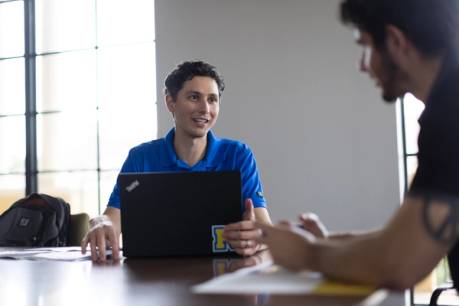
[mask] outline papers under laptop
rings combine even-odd
[[[211,255],[232,253],[232,250],[227,242],[223,240],[221,235],[224,225],[240,221],[242,214],[241,180],[239,172],[170,172],[166,173],[136,173],[120,174],[118,178],[118,184],[120,188],[121,206],[121,219],[123,238],[123,255],[127,257],[183,256],[196,255]]]

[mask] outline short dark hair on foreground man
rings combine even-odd
[[[351,24],[372,35],[375,45],[379,48],[384,46],[386,35],[386,26],[389,24],[396,26],[402,30],[405,34],[424,55],[431,56],[436,56],[450,49],[459,50],[459,0],[439,0],[435,1],[429,0],[347,0],[342,2],[340,9],[341,21],[346,24]]]

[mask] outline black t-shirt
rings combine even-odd
[[[410,189],[410,194],[414,194],[419,196],[446,199],[450,202],[457,203],[453,210],[459,214],[459,66],[456,61],[447,60],[435,83],[423,113],[420,118],[420,131],[418,141],[418,168]],[[459,245],[458,240],[448,254],[451,273],[455,288],[459,288]]]

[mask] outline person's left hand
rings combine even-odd
[[[288,269],[296,271],[305,269],[309,269],[313,266],[314,256],[310,249],[310,245],[317,239],[311,233],[288,222],[282,222],[275,226],[258,223],[256,225],[262,232],[258,239],[259,242],[267,245],[273,259],[274,263],[282,266]]]
[[[229,243],[236,253],[245,256],[250,256],[254,254],[261,249],[261,245],[257,242],[256,238],[260,236],[261,231],[255,227],[255,215],[253,203],[251,199],[246,199],[245,204],[246,208],[242,218],[242,221],[226,225],[222,234],[223,238]]]

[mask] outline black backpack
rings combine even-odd
[[[70,205],[62,199],[44,194],[33,193],[28,196],[17,201],[7,210],[0,216],[0,246],[16,246],[33,247],[56,246],[67,246],[68,231],[70,220]]]

